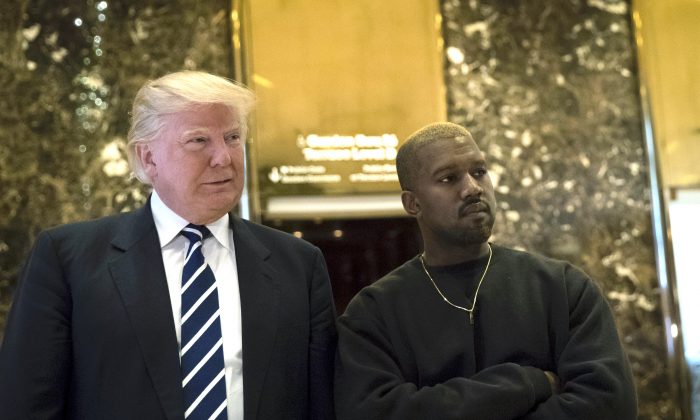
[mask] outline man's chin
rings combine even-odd
[[[489,227],[484,226],[484,227],[477,229],[466,231],[464,237],[464,242],[468,244],[480,244],[484,243],[488,241],[492,234],[492,229]]]
[[[225,194],[211,194],[205,198],[207,205],[207,211],[211,214],[218,214],[220,217],[228,213],[235,208],[239,201],[240,197],[239,195]]]

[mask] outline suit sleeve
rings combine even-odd
[[[22,273],[9,316],[3,344],[0,354],[0,405],[4,419],[36,418],[47,419],[63,418],[66,404],[66,394],[70,384],[71,344],[71,298],[53,242],[49,234],[44,232],[37,239],[33,250]]]
[[[606,301],[596,285],[581,271],[569,266],[566,272],[570,305],[569,336],[557,363],[557,371],[562,389],[559,394],[554,395],[524,418],[530,420],[581,418],[594,418],[600,420],[631,420],[637,418],[637,408],[635,388],[629,366],[618,336],[612,312]]]
[[[455,377],[437,385],[420,387],[405,379],[396,360],[395,347],[383,330],[381,321],[376,318],[377,311],[359,294],[338,322],[339,341],[336,362],[335,402],[338,419],[386,420],[437,419],[445,420],[474,419],[511,420],[524,415],[551,395],[551,388],[544,374],[540,369],[508,363],[488,367],[471,377]],[[433,349],[439,358],[439,349],[433,348],[431,343],[425,343],[427,349]]]
[[[335,324],[336,313],[327,268],[321,253],[317,248],[314,263],[313,276],[311,280],[309,293],[310,311],[309,375],[310,393],[310,419],[315,420],[321,420],[334,419],[333,396],[333,368],[337,339]]]

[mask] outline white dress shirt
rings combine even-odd
[[[206,226],[213,235],[204,241],[202,248],[205,258],[215,275],[219,301],[225,369],[228,420],[243,420],[242,332],[241,321],[241,309],[233,233],[229,226],[229,216],[225,214],[222,218]],[[189,241],[179,233],[189,222],[178,215],[165,205],[154,190],[151,197],[151,207],[159,238],[173,313],[174,325],[178,343],[180,343],[181,335],[180,319],[181,297],[180,293],[184,263]]]

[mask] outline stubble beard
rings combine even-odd
[[[454,225],[450,227],[442,226],[436,229],[436,226],[430,227],[421,224],[419,219],[419,226],[425,236],[429,232],[429,237],[432,238],[431,242],[434,242],[441,247],[453,247],[456,249],[465,248],[469,248],[486,243],[490,239],[495,222],[495,218],[490,213],[490,218],[479,225],[468,227],[463,226],[459,227]]]
[[[459,242],[463,245],[477,245],[482,244],[488,241],[491,236],[492,232],[492,225],[484,225],[479,228],[473,229],[469,229],[463,232],[460,236]]]
[[[455,249],[468,248],[483,244],[491,237],[493,224],[487,224],[476,228],[472,228],[464,230],[442,230],[442,233],[437,235],[437,238],[443,238],[439,241],[445,244],[442,246],[454,247]]]

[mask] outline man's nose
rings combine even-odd
[[[228,165],[232,162],[230,153],[232,152],[230,148],[223,139],[221,139],[216,141],[212,142],[210,151],[211,153],[210,161],[212,166],[224,166]]]
[[[481,186],[473,176],[468,174],[462,178],[462,182],[460,194],[463,199],[467,197],[474,196],[479,196],[483,193],[483,189]]]

